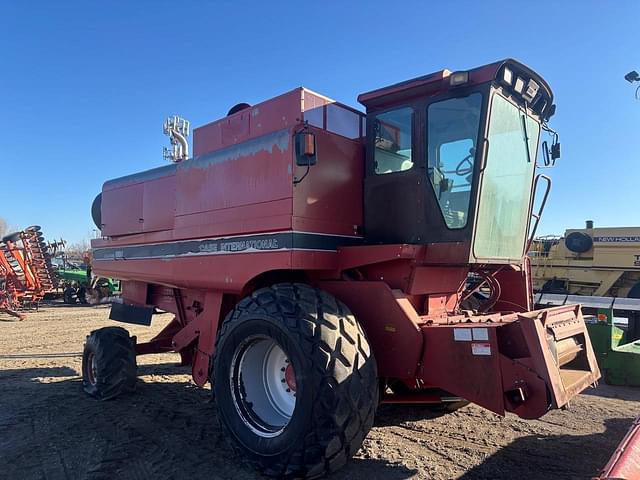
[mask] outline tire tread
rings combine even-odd
[[[283,460],[276,461],[258,456],[251,456],[248,460],[252,466],[265,475],[287,478],[316,478],[339,469],[360,447],[366,435],[372,426],[378,401],[378,384],[375,363],[364,332],[347,307],[329,293],[305,284],[284,283],[257,290],[239,302],[227,316],[216,339],[216,352],[235,323],[256,314],[278,317],[294,337],[299,338],[299,344],[312,363],[316,385],[312,419],[313,427],[299,447],[295,449]],[[229,433],[226,424],[218,415],[223,429]],[[233,448],[245,454],[241,447],[232,442]]]
[[[122,394],[134,391],[137,379],[136,355],[133,341],[126,329],[119,327],[105,327],[91,332],[86,341],[83,356],[83,389],[90,395],[102,400],[114,398]],[[96,359],[99,374],[96,385],[92,385],[87,379],[86,370],[90,366],[86,364],[89,351],[93,351]]]

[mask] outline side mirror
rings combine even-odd
[[[308,166],[315,165],[317,161],[316,144],[315,135],[309,131],[303,131],[295,134],[294,141],[295,139],[296,161],[296,165],[301,166]]]
[[[542,142],[542,149],[544,165],[548,167],[549,166],[554,166],[557,159],[560,158],[560,144],[555,137],[552,144],[549,148],[547,141]]]

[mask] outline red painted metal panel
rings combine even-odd
[[[582,315],[579,305],[569,305],[525,313],[518,314],[519,322],[530,353],[531,361],[530,365],[547,384],[552,398],[554,408],[559,408],[565,405],[576,395],[590,385],[594,384],[600,377],[600,373]],[[556,343],[577,331],[582,331],[581,337],[577,338],[583,349],[584,358],[580,369],[564,371],[556,367],[556,360],[547,342],[547,338],[549,334],[555,335],[555,330],[561,332],[565,330],[565,334],[554,338]]]
[[[258,104],[229,116],[195,129],[193,133],[193,153],[195,157],[221,149],[239,143],[248,139],[254,138],[283,129],[287,129],[299,123],[302,118],[302,106],[303,88],[297,88],[291,91]]]
[[[220,210],[216,210],[181,216],[175,218],[175,228],[171,230],[141,233],[106,239],[93,239],[91,244],[94,248],[169,242],[169,241],[232,235],[237,233],[270,232],[284,230],[291,230],[291,199],[284,199],[271,202],[266,202],[254,205],[243,206]]]
[[[250,205],[245,205],[224,209],[201,212],[176,217],[173,238],[177,240],[190,238],[224,236],[239,233],[247,233],[286,230],[290,230],[292,226],[292,204],[289,198]]]
[[[509,321],[514,315],[495,318],[492,323],[462,323],[451,325],[431,325],[421,327],[425,338],[422,368],[419,377],[425,382],[462,397],[499,414],[509,411],[528,419],[539,418],[551,408],[560,408],[587,386],[596,382],[600,375],[590,344],[584,323],[577,307],[564,308],[554,308],[527,314],[517,314],[517,321]],[[566,338],[583,343],[576,356],[564,361],[554,359],[555,352],[561,352]]]
[[[495,393],[503,396],[506,411],[512,412],[522,418],[529,419],[536,419],[541,417],[548,412],[549,408],[548,388],[544,380],[534,371],[521,359],[516,360],[500,354],[500,365],[502,381],[502,385],[501,391]],[[503,395],[503,392],[515,392],[520,388],[526,401],[522,402],[515,401],[507,395]]]
[[[422,336],[419,326],[419,317],[409,302],[401,292],[391,290],[385,282],[333,282],[320,282],[319,287],[333,294],[347,305],[364,329],[377,362],[379,377],[407,378],[415,376],[422,347]]]
[[[424,259],[425,263],[432,264],[457,264],[455,265],[466,264],[469,262],[470,249],[470,243],[460,242],[448,242],[444,243],[436,243],[428,244],[426,254]]]
[[[381,105],[387,103],[391,100],[403,95],[418,95],[435,94],[439,92],[449,90],[450,86],[448,78],[452,72],[446,69],[437,72],[393,85],[359,95],[358,101],[364,105],[377,104]],[[467,85],[480,84],[494,80],[498,71],[505,61],[500,61],[494,63],[473,69],[468,71],[469,75]]]
[[[104,236],[115,236],[141,232],[143,227],[143,198],[144,186],[143,182],[118,188],[108,189],[103,189],[102,204],[102,220],[103,226],[101,230]]]
[[[208,155],[183,162],[178,165],[177,176],[177,215],[185,215],[283,199],[292,197],[292,166],[293,158],[291,144],[292,131],[282,130]]]
[[[223,296],[221,292],[206,292],[204,300],[204,310],[175,335],[172,342],[175,349],[179,351],[184,349],[197,338],[198,342],[192,367],[192,376],[197,385],[203,386],[209,378],[209,369],[211,356],[214,352],[215,340],[217,333]]]
[[[122,283],[122,297],[127,304],[140,305],[147,305],[147,300],[148,284],[144,282],[134,281],[130,280]]]
[[[353,246],[355,247],[343,247],[339,249],[340,257],[340,268],[345,270],[357,267],[390,261],[400,259],[418,259],[422,258],[426,250],[425,246],[401,244],[395,244],[391,245],[369,245],[365,247]]]
[[[175,176],[172,175],[149,181],[144,183],[142,212],[143,224],[143,231],[147,232],[172,229],[174,224],[176,197],[176,183]]]
[[[296,250],[292,251],[291,268],[302,270],[306,270],[311,274],[315,272],[325,274],[324,278],[339,278],[338,263],[338,256],[336,252],[326,251],[305,251]]]
[[[308,175],[303,181],[297,184],[293,191],[293,229],[301,231],[308,231],[349,235],[355,235],[362,231],[363,218],[362,209],[362,183],[364,164],[364,154],[362,144],[358,141],[354,141],[322,130],[311,128],[316,136],[317,164],[311,167]],[[306,167],[294,166],[294,175],[298,178],[305,174]]]
[[[635,420],[627,433],[616,449],[610,460],[597,478],[599,480],[636,480],[640,479],[640,415]]]
[[[290,251],[214,255],[210,256],[179,257],[162,259],[110,260],[94,261],[94,273],[103,276],[108,276],[124,280],[137,280],[177,288],[213,290],[235,293],[239,293],[247,282],[254,277],[266,271],[291,268],[291,259],[292,255]]]
[[[507,266],[501,269],[494,275],[501,288],[501,294],[499,299],[494,306],[495,310],[524,312],[529,311],[533,308],[533,292],[529,262],[528,258],[525,258],[525,267],[513,266]]]
[[[424,351],[421,370],[419,376],[425,383],[436,386],[480,405],[498,414],[504,415],[504,406],[499,353],[496,332],[497,325],[487,324],[477,325],[462,324],[454,326],[426,326],[421,328],[424,338]],[[474,341],[472,332],[474,328],[486,329],[486,339]],[[456,330],[463,330],[468,333],[468,340],[456,340]]]
[[[468,272],[468,268],[464,267],[448,267],[425,266],[421,267],[414,267],[408,287],[408,293],[413,294],[434,294],[439,293],[443,294],[459,292],[464,285]]]

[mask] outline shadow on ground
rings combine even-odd
[[[533,435],[519,438],[489,457],[481,464],[471,469],[459,479],[464,480],[515,478],[540,479],[587,480],[598,474],[599,470],[605,465],[632,422],[629,418],[616,418],[605,421],[606,432],[581,436],[577,435],[537,436]]]
[[[5,370],[0,372],[0,406],[0,477],[27,479],[150,479],[264,479],[243,463],[242,458],[234,453],[219,426],[209,390],[196,387],[188,381],[175,381],[147,383],[139,380],[136,393],[110,401],[100,402],[85,395],[76,371],[67,367],[52,367]],[[416,471],[399,464],[377,459],[355,459],[333,478],[342,479],[370,479],[381,478],[399,480],[415,477]],[[169,375],[176,374],[175,364],[140,366],[140,374]],[[50,383],[37,383],[45,376],[53,379]],[[187,373],[189,368],[181,367],[177,373]],[[72,379],[59,379],[67,376],[76,376]]]
[[[194,386],[189,380],[189,367],[176,367],[175,363],[139,366],[139,375],[163,376],[162,381],[139,381],[136,393],[102,403],[85,395],[77,371],[66,366],[0,370],[0,477],[27,479],[170,479],[262,479],[234,453],[220,428],[209,390]],[[614,418],[605,421],[606,432],[587,435],[530,435],[516,439],[461,476],[462,480],[516,478],[539,479],[589,479],[605,464],[631,423],[629,418]],[[417,478],[418,472],[400,463],[377,459],[356,458],[331,479],[400,479]],[[426,413],[420,406],[389,406],[380,407],[375,426],[384,427],[442,416],[437,412]]]

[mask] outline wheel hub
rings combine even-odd
[[[286,383],[288,387],[292,392],[296,392],[297,388],[297,386],[295,376],[295,372],[291,364],[289,364],[285,367],[284,378]]]
[[[281,433],[288,424],[295,410],[297,386],[294,368],[285,352],[274,339],[264,336],[256,336],[245,340],[237,349],[231,364],[231,382],[233,400],[237,411],[245,424],[256,434],[263,437],[274,437]]]
[[[91,385],[96,385],[97,381],[97,363],[96,358],[94,353],[89,353],[87,358],[87,362],[88,366],[87,373],[88,380]]]

